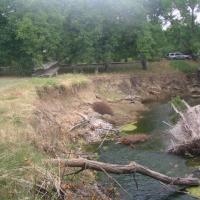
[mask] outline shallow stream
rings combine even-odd
[[[137,124],[138,128],[136,132],[150,134],[152,139],[142,144],[137,145],[134,149],[128,146],[117,144],[113,142],[108,142],[99,152],[99,160],[105,162],[121,164],[126,164],[131,161],[135,161],[152,169],[170,176],[182,176],[184,177],[190,174],[195,169],[193,165],[195,162],[191,159],[188,160],[184,158],[169,154],[165,153],[169,140],[166,131],[169,127],[162,122],[170,122],[170,118],[173,112],[169,104],[167,103],[161,103],[153,105],[150,111],[143,114],[144,117]],[[119,188],[121,195],[121,199],[128,200],[192,200],[196,198],[194,198],[182,193],[175,192],[177,188],[172,187],[164,185],[159,182],[148,177],[142,175],[136,174],[135,178],[137,179],[138,190],[136,186],[133,175],[114,175],[113,177],[120,183],[124,190]],[[100,179],[102,183],[106,186],[111,184],[113,182],[105,175],[101,175]],[[123,191],[126,190],[127,192]]]

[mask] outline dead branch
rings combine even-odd
[[[97,171],[105,172],[115,174],[130,174],[139,173],[143,175],[148,176],[152,178],[162,182],[166,184],[174,185],[187,186],[196,186],[200,185],[199,179],[195,178],[190,178],[170,177],[165,175],[147,168],[134,162],[129,163],[131,164],[126,165],[122,165],[105,163],[96,161],[80,158],[78,159],[72,159],[68,160],[62,159],[54,159],[46,161],[54,164],[58,165],[59,161],[63,166],[68,167],[79,167],[85,169],[89,169]]]
[[[76,129],[81,127],[82,126],[83,126],[88,123],[88,121],[84,121],[86,120],[82,121],[79,123],[75,125],[71,128],[70,129],[68,132],[70,132]]]

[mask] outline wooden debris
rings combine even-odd
[[[76,167],[81,168],[85,170],[88,169],[107,173],[118,174],[118,175],[123,174],[131,174],[138,173],[143,175],[148,176],[161,182],[166,184],[184,186],[196,186],[200,185],[199,179],[195,178],[190,178],[170,177],[160,173],[138,164],[135,162],[131,162],[130,164],[126,165],[122,165],[105,163],[96,161],[80,158],[78,159],[68,159],[70,160],[62,159],[56,159],[48,160],[46,161],[57,165],[59,165],[60,164],[65,167]]]
[[[172,103],[172,106],[175,111],[181,118],[176,125],[172,128],[169,131],[172,137],[172,139],[171,137],[172,143],[168,150],[170,153],[174,153],[184,155],[190,154],[193,155],[200,155],[200,143],[199,145],[200,137],[200,106],[198,105],[194,107],[190,107],[185,101],[181,101],[185,106],[187,110],[183,112],[183,111],[178,110]]]

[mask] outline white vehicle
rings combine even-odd
[[[176,52],[172,53],[169,53],[167,56],[168,59],[175,60],[181,60],[188,59],[192,59],[192,57],[190,55],[184,54],[180,52]]]

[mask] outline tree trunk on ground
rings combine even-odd
[[[92,170],[115,174],[129,174],[138,173],[152,178],[162,182],[166,184],[174,185],[187,186],[196,186],[200,185],[199,179],[195,178],[188,178],[170,177],[160,173],[147,168],[134,162],[129,163],[131,164],[125,165],[112,164],[100,162],[79,158],[81,159],[72,159],[68,160],[60,159],[53,159],[47,162],[50,162],[59,165],[63,167],[77,167],[82,168],[82,170],[90,169]]]

